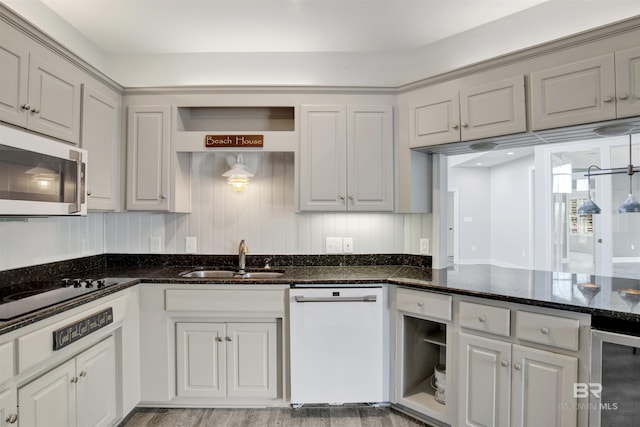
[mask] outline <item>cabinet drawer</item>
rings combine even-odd
[[[459,309],[460,323],[461,327],[485,332],[503,336],[510,336],[510,309],[465,302],[460,302]]]
[[[285,302],[284,293],[281,289],[238,290],[216,289],[167,289],[165,295],[165,310],[170,311],[198,312],[237,313],[265,314],[284,313],[284,306]]]
[[[430,317],[446,320],[451,320],[452,314],[452,296],[446,295],[436,293],[417,291],[413,291],[405,289],[398,289],[396,306],[398,310]]]
[[[516,312],[516,338],[528,341],[570,350],[577,351],[579,347],[579,321],[575,319],[571,319],[522,311]]]

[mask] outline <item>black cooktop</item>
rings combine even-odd
[[[42,287],[35,289],[20,291],[4,297],[0,302],[0,321],[7,321],[50,306],[61,303],[116,284],[129,279],[111,278],[103,278],[101,279],[62,279],[61,281],[52,283],[47,287]]]

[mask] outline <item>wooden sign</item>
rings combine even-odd
[[[212,148],[262,148],[264,143],[263,135],[205,135],[205,147]]]
[[[57,351],[98,330],[105,327],[113,322],[113,311],[111,307],[108,308],[87,317],[53,331],[53,350]]]

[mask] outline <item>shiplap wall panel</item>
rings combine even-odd
[[[34,218],[24,222],[0,222],[0,270],[15,268],[104,253],[149,253],[151,236],[161,237],[163,253],[185,253],[185,237],[193,236],[197,237],[197,254],[235,254],[241,238],[245,238],[251,254],[324,254],[326,237],[353,237],[355,253],[418,253],[418,238],[431,236],[431,215],[378,213],[296,213],[294,186],[295,171],[292,153],[261,153],[256,174],[245,193],[235,194],[221,175],[229,168],[224,156],[213,153],[194,153],[192,161],[192,190],[193,208],[190,214],[138,212],[112,213],[91,213],[85,217],[64,217]]]

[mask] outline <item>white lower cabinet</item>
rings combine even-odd
[[[17,408],[17,393],[14,386],[10,386],[5,389],[0,389],[0,427],[8,427],[16,424],[18,419]]]
[[[459,360],[458,371],[459,379],[458,420],[460,426],[540,426],[575,427],[577,423],[576,401],[572,392],[573,386],[578,380],[578,357],[571,356],[474,335],[462,332],[459,336]]]
[[[115,346],[113,337],[109,337],[72,359],[18,389],[19,415],[20,425],[34,427],[108,426],[113,424],[116,418],[116,385]]]
[[[202,323],[178,322],[176,326],[176,347],[177,395],[187,397],[277,398],[277,329],[276,322],[224,323]]]

